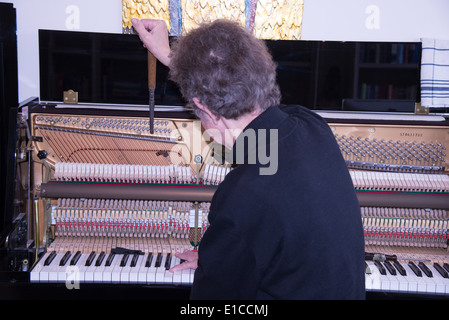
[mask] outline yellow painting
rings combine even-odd
[[[122,28],[124,32],[128,33],[131,31],[132,25],[131,21],[133,18],[144,19],[158,19],[163,20],[167,22],[168,29],[170,30],[170,21],[169,10],[168,6],[169,2],[168,0],[122,0]]]
[[[302,24],[303,4],[303,0],[258,0],[257,3],[255,19],[254,32],[255,36],[261,39],[299,40],[301,36]]]
[[[239,23],[252,32],[257,37],[261,39],[292,40],[300,40],[301,36],[304,0],[122,0],[122,24],[123,32],[128,33],[132,32],[131,20],[135,18],[142,19],[148,18],[159,19],[166,21],[170,34],[176,36],[184,34],[197,27],[204,22],[210,22],[220,18],[230,19]]]
[[[183,34],[195,28],[204,22],[211,22],[219,18],[232,20],[238,22],[243,26],[245,26],[245,0],[181,0]]]

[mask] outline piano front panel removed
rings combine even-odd
[[[208,224],[207,217],[211,199],[217,186],[231,169],[230,165],[220,163],[221,147],[217,148],[202,129],[199,121],[185,118],[155,118],[154,133],[150,133],[149,119],[137,116],[124,117],[99,115],[59,114],[55,111],[50,113],[32,113],[30,119],[33,144],[33,180],[36,187],[36,206],[37,224],[35,237],[45,253],[37,260],[30,273],[31,282],[65,282],[71,277],[81,282],[98,283],[124,283],[190,285],[193,280],[193,269],[172,273],[167,270],[180,262],[175,253],[196,249]]]
[[[180,261],[175,256],[176,252],[194,249],[200,244],[201,237],[208,226],[208,209],[215,189],[232,167],[217,160],[220,151],[204,133],[199,123],[189,119],[161,118],[156,119],[154,135],[150,135],[147,119],[140,117],[119,117],[102,115],[60,114],[53,112],[31,114],[31,127],[33,146],[33,179],[37,195],[38,239],[43,252],[30,273],[31,281],[43,283],[64,282],[75,279],[81,283],[98,283],[157,284],[183,286],[193,283],[193,270],[172,273],[167,270]],[[379,292],[449,296],[449,257],[448,252],[449,184],[448,165],[449,131],[446,126],[391,125],[334,123],[328,124],[333,131],[351,175],[360,205],[367,253],[381,253],[366,261],[366,287],[368,292]]]

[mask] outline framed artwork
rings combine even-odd
[[[144,19],[158,19],[166,21],[171,36],[180,36],[197,27],[204,22],[210,22],[220,18],[230,19],[239,23],[253,33],[257,37],[261,39],[284,40],[300,40],[301,36],[304,0],[122,0],[122,28],[124,33],[133,33],[131,21],[133,18]]]

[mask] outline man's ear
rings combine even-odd
[[[215,123],[219,120],[218,119],[206,106],[201,103],[197,97],[193,97],[193,99],[192,99],[196,106],[201,110],[206,113],[209,118]]]

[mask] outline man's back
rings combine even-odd
[[[281,106],[287,113],[275,106],[270,108],[253,121],[246,129],[258,133],[258,129],[266,129],[266,136],[270,136],[270,129],[277,130],[277,139],[271,139],[270,144],[277,143],[277,171],[273,174],[261,174],[262,164],[239,164],[226,178],[218,189],[213,199],[209,218],[211,226],[204,236],[199,248],[199,262],[191,297],[202,299],[361,299],[365,297],[364,282],[364,249],[362,225],[359,207],[348,171],[330,129],[322,119],[304,108]],[[261,146],[263,139],[257,143],[256,156]],[[270,152],[270,146],[265,147],[266,154]]]

